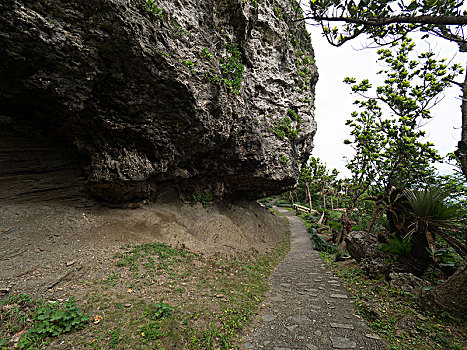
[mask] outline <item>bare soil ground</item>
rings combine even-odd
[[[0,289],[5,293],[25,292],[48,298],[74,289],[80,281],[106,277],[115,261],[115,255],[124,245],[162,242],[174,247],[184,248],[207,255],[231,255],[257,251],[262,253],[284,238],[283,225],[278,224],[282,220],[255,203],[218,203],[205,208],[200,204],[183,203],[174,193],[166,193],[153,204],[144,205],[134,209],[105,207],[90,200],[61,200],[48,198],[42,202],[39,197],[32,200],[1,200],[0,205]]]

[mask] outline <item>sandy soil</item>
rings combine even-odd
[[[267,211],[255,202],[245,203],[217,203],[205,208],[199,203],[194,205],[182,202],[175,193],[166,193],[159,197],[155,204],[146,204],[134,209],[126,208],[108,208],[88,199],[70,200],[50,199],[41,201],[39,196],[33,201],[22,200],[18,201],[3,199],[0,204],[0,293],[26,292],[49,298],[65,291],[70,292],[82,281],[106,276],[108,271],[115,261],[115,253],[127,244],[137,244],[160,241],[175,247],[185,247],[195,252],[211,255],[216,254],[224,255],[237,254],[251,250],[264,251],[283,238],[283,227],[280,223],[283,219]]]

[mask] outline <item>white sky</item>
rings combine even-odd
[[[382,69],[376,62],[378,56],[375,49],[368,49],[360,50],[365,40],[357,38],[337,48],[330,45],[322,35],[320,27],[306,26],[311,35],[319,74],[319,78],[316,88],[316,105],[315,117],[318,127],[314,141],[315,145],[312,156],[318,157],[327,164],[329,169],[336,168],[341,172],[341,177],[347,177],[351,175],[345,167],[346,161],[343,156],[351,157],[353,151],[351,147],[343,144],[344,140],[350,138],[350,128],[345,126],[345,121],[350,118],[350,113],[356,109],[353,103],[357,96],[351,94],[350,86],[342,82],[346,76],[355,77],[359,81],[366,78],[375,83],[377,79],[376,72]],[[435,144],[436,148],[442,156],[455,150],[461,133],[460,94],[460,87],[452,86],[446,93],[443,101],[431,110],[434,117],[424,129],[427,133],[427,139]],[[427,52],[430,45],[432,50],[439,53],[438,58],[453,59],[465,68],[466,64],[467,53],[460,53],[456,44],[431,36],[424,41],[420,40],[421,34],[414,38],[416,43],[415,52]],[[438,168],[442,172],[448,172],[451,167],[439,164]],[[463,81],[464,76],[459,76],[457,81]]]

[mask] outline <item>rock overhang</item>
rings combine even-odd
[[[16,126],[24,124],[51,131],[64,140],[78,153],[91,193],[108,202],[135,201],[150,197],[163,187],[176,185],[186,194],[209,193],[218,198],[243,196],[250,199],[282,192],[293,187],[298,179],[300,165],[306,161],[313,147],[313,138],[316,128],[313,116],[314,91],[317,75],[311,44],[302,22],[289,22],[296,12],[288,0],[262,2],[236,0],[184,1],[178,7],[171,1],[74,1],[72,7],[68,1],[44,1],[37,3],[15,0],[7,0],[2,5],[0,32],[0,60],[7,71],[0,79],[0,105]]]

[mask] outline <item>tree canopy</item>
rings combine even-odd
[[[311,20],[320,25],[328,42],[335,46],[339,46],[362,35],[368,37],[378,45],[384,45],[396,42],[411,32],[419,31],[435,35],[444,39],[457,43],[461,52],[467,52],[467,39],[464,34],[464,27],[467,23],[467,11],[462,10],[463,0],[414,0],[410,1],[398,0],[310,0],[305,3],[300,3],[304,10],[304,20]],[[464,176],[467,180],[467,73],[463,82],[452,82],[462,89],[461,119],[462,123],[461,138],[458,143],[458,147],[455,154],[459,158]]]
[[[463,31],[463,26],[467,24],[467,14],[461,8],[463,1],[453,0],[414,0],[410,2],[399,0],[362,0],[358,1],[348,0],[344,1],[334,0],[311,0],[305,10],[305,19],[311,19],[319,22],[328,41],[335,46],[339,46],[350,40],[355,38],[362,34],[367,34],[379,44],[386,43],[390,40],[398,39],[413,31],[424,31],[455,42],[460,43],[461,49],[466,50],[466,42]],[[340,27],[335,25],[341,23]]]

